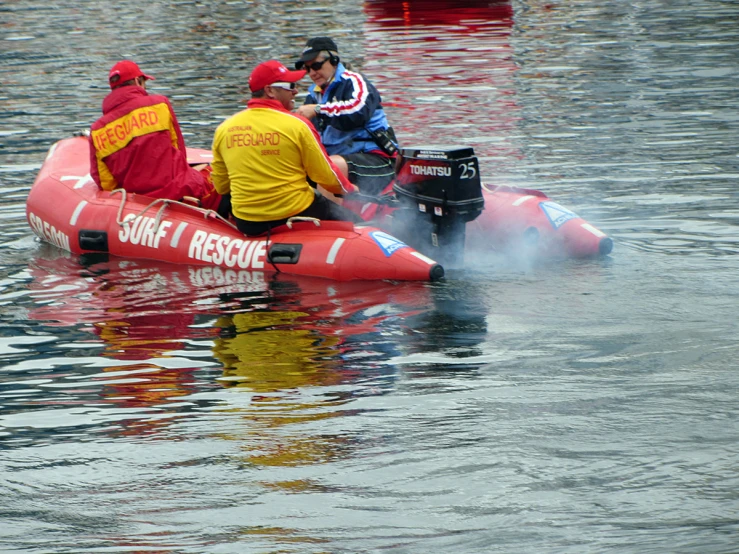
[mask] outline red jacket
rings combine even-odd
[[[110,190],[121,187],[130,192],[143,194],[154,197],[178,200],[185,196],[205,198],[212,189],[203,175],[188,165],[184,139],[169,100],[162,95],[149,95],[143,88],[136,86],[124,86],[113,90],[103,101],[102,109],[104,115],[91,126],[90,139],[91,175],[101,189]]]

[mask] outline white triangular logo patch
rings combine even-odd
[[[381,231],[375,231],[370,233],[370,235],[384,253],[386,257],[390,257],[394,252],[402,248],[407,247],[407,245],[398,239],[388,234]]]
[[[539,205],[547,217],[554,228],[557,229],[571,219],[580,217],[575,213],[554,202],[549,201],[547,202],[541,202]]]

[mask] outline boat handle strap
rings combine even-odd
[[[316,225],[314,226],[320,227],[320,220],[315,218],[310,217],[294,216],[287,220],[286,224],[288,228],[292,229],[293,222],[301,221],[305,221],[312,222]]]

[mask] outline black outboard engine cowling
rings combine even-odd
[[[484,207],[478,161],[471,147],[414,147],[401,149],[393,189],[403,209],[400,215],[403,221],[402,228],[393,232],[411,237],[409,241],[419,250],[449,267],[462,267],[466,224],[478,217]]]

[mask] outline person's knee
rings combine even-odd
[[[349,170],[348,165],[346,161],[343,156],[337,155],[331,155],[330,157],[332,161],[336,166],[340,170],[344,176],[348,178],[349,174]]]

